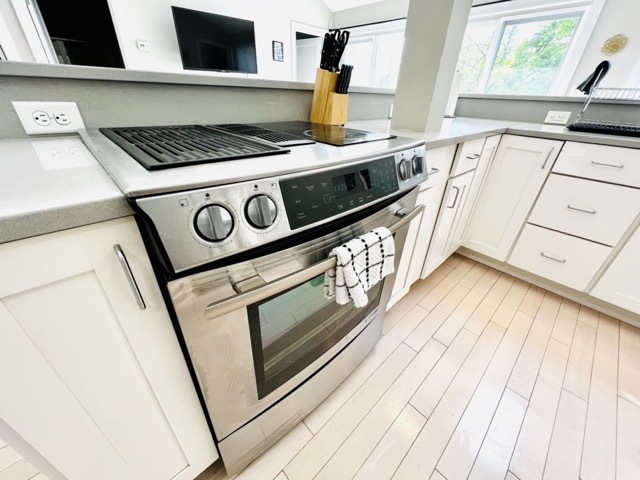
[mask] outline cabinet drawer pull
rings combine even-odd
[[[541,256],[551,260],[555,261],[559,263],[566,263],[566,260],[560,257],[558,257],[554,255],[548,254],[543,251],[543,252],[540,253]]]
[[[555,148],[556,147],[552,147],[550,151],[549,151],[541,168],[543,170],[545,169],[546,165],[552,154]]]
[[[595,210],[587,210],[571,206],[569,203],[567,206],[567,208],[571,210],[589,214],[593,215],[597,213],[596,212]]]
[[[454,208],[457,202],[460,191],[460,188],[455,186],[451,187],[456,190],[456,192],[454,200],[452,205],[451,206],[447,206],[447,208],[451,209]]]
[[[126,278],[128,282],[133,293],[140,310],[145,310],[146,306],[137,284],[137,283],[129,265],[125,255],[120,245],[116,243],[113,248],[122,267]]]
[[[478,159],[480,156],[480,154],[476,153],[477,154],[468,155],[467,154],[466,159],[473,160]]]
[[[438,168],[432,167],[431,170],[429,170],[427,174],[428,176],[430,175],[439,173],[441,171]]]
[[[611,168],[622,169],[624,168],[624,164],[611,164],[593,161],[591,161],[591,164],[598,166],[609,167]]]

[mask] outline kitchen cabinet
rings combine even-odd
[[[430,240],[432,235],[446,186],[448,175],[453,163],[456,150],[456,144],[425,151],[428,176],[426,181],[421,184],[416,203],[425,207],[420,217],[414,219],[407,235],[401,261],[397,271],[392,296],[387,306],[388,310],[407,293],[412,284],[420,278]]]
[[[591,295],[605,301],[635,313],[640,314],[640,229],[637,229],[604,273],[591,292]]]
[[[507,134],[503,136],[478,198],[477,204],[462,244],[469,249],[500,261],[505,261],[527,218],[537,196],[563,145],[563,141],[527,137]]]
[[[133,217],[119,219],[0,245],[0,262],[5,273],[0,279],[0,379],[3,391],[12,395],[0,395],[0,416],[7,425],[49,463],[52,469],[68,479],[192,479],[213,462],[218,456],[192,381]],[[113,245],[119,245],[141,296],[138,304]]]
[[[456,250],[460,247],[470,214],[474,207],[478,188],[482,182],[487,168],[498,140],[499,136],[493,136],[488,139],[482,138],[466,142],[459,145],[446,187],[442,204],[440,208],[436,225],[428,250],[421,277],[425,278]],[[485,143],[489,144],[485,153]]]

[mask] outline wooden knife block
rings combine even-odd
[[[345,125],[347,118],[348,95],[335,93],[336,86],[338,78],[338,73],[332,72],[319,68],[317,71],[311,108],[310,118],[310,122],[317,123],[335,125]]]

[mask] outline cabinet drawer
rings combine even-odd
[[[478,139],[465,142],[459,147],[450,176],[453,177],[475,169],[481,156],[485,140],[485,138]]]
[[[553,171],[570,175],[598,180],[623,185],[640,187],[640,150],[629,148],[580,143],[576,142],[566,142],[564,147],[555,164]]]
[[[616,245],[631,223],[640,212],[640,189],[626,187],[588,180],[552,174],[543,189],[529,218],[528,222],[612,246]]]
[[[532,225],[527,224],[524,229],[508,261],[509,264],[580,291],[584,291],[587,286],[608,256],[612,249],[608,247],[588,241]]]
[[[456,145],[450,145],[426,151],[425,154],[427,173],[427,180],[421,184],[420,189],[422,191],[440,184],[446,184],[452,165],[455,154]]]

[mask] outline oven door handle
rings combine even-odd
[[[222,300],[209,304],[205,309],[205,320],[210,320],[217,317],[245,307],[251,304],[262,300],[312,279],[335,267],[336,263],[335,257],[330,257],[309,267],[265,284],[261,286]],[[392,235],[407,225],[424,210],[424,205],[418,205],[413,210],[409,211],[403,208],[397,211],[395,215],[402,218],[397,222],[388,228]]]

